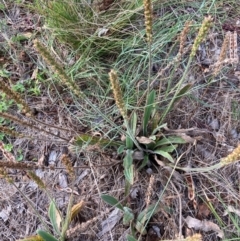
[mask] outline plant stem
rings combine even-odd
[[[185,79],[189,68],[193,58],[191,55],[188,61],[187,65],[183,74],[180,80],[177,85],[177,88],[175,92],[173,97],[172,97],[170,102],[167,107],[163,113],[159,122],[160,125],[164,120],[167,114],[168,114],[172,107],[176,98],[183,83]]]

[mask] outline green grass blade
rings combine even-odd
[[[183,97],[184,97],[185,94],[191,89],[192,85],[193,84],[188,84],[185,86],[180,90],[175,98],[174,102],[172,103],[173,105]]]
[[[105,139],[97,136],[93,136],[89,134],[82,134],[78,136],[77,136],[75,141],[74,144],[78,146],[82,146],[86,144],[87,143],[89,145],[95,145],[97,144],[101,146],[101,147],[112,146],[118,147],[122,145],[122,142],[114,141],[113,141],[109,139]]]

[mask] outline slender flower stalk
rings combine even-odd
[[[125,121],[126,120],[128,119],[126,110],[124,101],[123,100],[123,96],[119,83],[118,79],[117,74],[114,70],[111,70],[109,73],[109,77],[111,84],[114,96],[115,101],[118,108],[121,114]]]
[[[125,104],[122,97],[123,96],[122,93],[118,80],[117,73],[113,70],[112,69],[109,73],[109,77],[111,84],[114,96],[115,101],[118,108],[125,122],[127,129],[128,134],[131,139],[139,150],[142,150],[142,148],[141,148],[136,140],[135,136],[133,134],[128,122],[128,118],[126,109]]]
[[[2,161],[0,159],[0,168],[6,168],[18,170],[24,170],[29,169],[27,170],[31,169],[34,170],[32,169],[36,169],[40,168],[34,163],[28,162],[18,162]]]
[[[229,47],[229,42],[231,33],[229,32],[227,32],[223,42],[220,54],[217,62],[214,66],[214,69],[213,76],[216,76],[220,71],[224,63],[225,58],[226,59],[228,47]]]
[[[223,167],[224,166],[228,165],[232,163],[240,160],[240,145],[238,145],[229,155],[224,158],[221,159],[220,163]]]
[[[10,128],[2,126],[0,126],[0,132],[1,132],[13,137],[26,137],[26,136],[19,133],[10,129]]]
[[[71,180],[73,180],[75,176],[74,168],[73,167],[70,159],[68,155],[64,154],[60,157],[61,162],[63,163],[66,168],[67,172],[68,173]]]
[[[147,39],[148,43],[151,43],[152,41],[152,32],[153,16],[152,5],[151,0],[144,0],[144,12],[145,20],[145,24]]]
[[[30,178],[36,182],[36,184],[40,187],[38,188],[45,189],[46,189],[46,184],[45,186],[44,182],[40,179],[41,178],[34,173],[35,172],[29,171],[27,173]]]
[[[213,18],[210,16],[206,17],[204,18],[206,19],[204,19],[202,24],[199,30],[197,37],[196,37],[190,54],[190,58],[194,56],[195,56],[196,53],[199,46],[202,42],[206,36],[208,31],[212,24]]]
[[[179,50],[177,55],[177,59],[180,60],[184,52],[184,46],[186,42],[188,32],[189,32],[191,22],[189,21],[188,20],[185,24],[183,29],[180,34],[179,38],[180,44],[179,42],[180,47],[179,45]]]
[[[34,41],[34,46],[39,53],[55,74],[57,74],[62,82],[64,84],[78,97],[83,98],[83,93],[80,91],[78,86],[71,80],[70,79],[64,71],[63,67],[58,63],[50,53],[48,49],[42,44],[37,40]]]
[[[212,24],[212,20],[213,20],[211,16],[207,16],[209,17],[205,17],[197,35],[194,42],[190,55],[188,62],[185,68],[185,70],[181,78],[177,84],[177,85],[174,96],[172,97],[170,102],[165,110],[162,115],[161,119],[159,123],[162,123],[164,120],[166,116],[173,106],[174,103],[180,90],[181,89],[186,77],[192,61],[200,44],[204,39],[206,36],[208,31]]]
[[[68,142],[69,140],[63,137],[61,137],[57,135],[46,130],[45,129],[32,124],[32,123],[25,121],[24,121],[17,117],[7,113],[0,112],[0,117],[2,117],[10,120],[23,126],[26,126],[33,129],[37,130],[41,132],[44,132],[52,136],[54,136],[58,138]]]

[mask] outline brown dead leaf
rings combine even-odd
[[[219,227],[218,225],[210,221],[204,220],[203,221],[193,218],[189,216],[187,216],[187,218],[185,220],[186,223],[189,228],[192,228],[196,230],[201,230],[205,232],[213,231],[217,232],[217,236],[221,238],[225,237],[223,232]]]
[[[208,207],[205,203],[201,203],[203,204],[199,204],[198,207],[197,217],[201,220],[204,218],[207,218],[209,216],[210,212],[209,208]]]
[[[186,176],[185,174],[185,179],[187,184],[188,190],[188,196],[189,200],[193,201],[195,198],[195,185],[193,181],[192,175],[191,174],[187,174]]]
[[[136,137],[136,138],[140,144],[146,144],[155,143],[153,140],[144,136],[140,136],[142,137]]]
[[[84,201],[81,200],[80,202],[74,205],[71,209],[71,221],[77,216],[84,206]]]
[[[38,69],[38,67],[36,67],[33,72],[31,78],[31,80],[33,80],[37,79]]]

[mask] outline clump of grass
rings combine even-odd
[[[78,50],[82,53],[90,49],[96,49],[91,53],[96,56],[101,56],[118,53],[120,51],[123,39],[129,34],[124,30],[131,26],[131,21],[136,17],[136,13],[141,12],[141,3],[139,2],[123,1],[116,4],[109,1],[103,1],[103,5],[99,6],[85,1],[72,0],[67,3],[63,0],[55,1],[36,0],[37,11],[42,15],[45,16],[46,22],[46,27],[59,39],[68,45],[71,45],[74,49]]]

